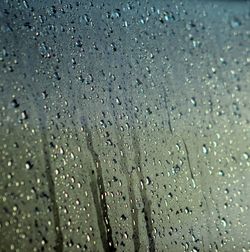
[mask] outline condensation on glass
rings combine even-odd
[[[250,176],[250,1],[244,1],[111,1],[69,1],[1,0],[0,5],[0,217],[0,251],[180,251],[250,251],[250,212],[249,208]]]

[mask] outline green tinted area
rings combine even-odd
[[[0,251],[142,251],[194,251],[250,251],[250,212],[249,208],[250,178],[250,1],[173,1],[75,1],[1,0],[0,5]]]

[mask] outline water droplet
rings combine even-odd
[[[191,102],[195,108],[197,105],[197,103],[195,97],[192,97],[191,100]]]
[[[238,17],[233,17],[230,22],[231,27],[234,28],[238,28],[241,24],[241,22]]]
[[[219,173],[220,176],[225,176],[225,174],[223,170],[220,170]]]
[[[222,217],[221,222],[224,228],[225,227],[227,226],[227,223],[224,217],[223,219]]]
[[[246,152],[243,153],[243,158],[246,160],[250,159],[249,158],[249,154]]]
[[[203,144],[202,150],[203,154],[208,154],[208,149],[205,144],[204,146]]]
[[[28,119],[28,116],[26,111],[22,111],[21,114],[21,119],[23,120]]]
[[[117,96],[115,100],[118,105],[121,105],[121,102],[119,98]]]
[[[33,166],[30,161],[27,161],[25,165],[25,168],[28,170],[30,170],[32,167]]]
[[[11,101],[11,105],[15,108],[18,108],[20,105],[16,99],[14,99]]]

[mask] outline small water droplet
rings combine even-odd
[[[245,152],[244,154],[243,152],[243,158],[246,160],[250,159],[249,158],[249,154]]]
[[[240,26],[241,24],[241,20],[240,22],[239,18],[235,17],[233,17],[230,22],[230,24],[232,28],[236,28]]]
[[[208,149],[205,144],[204,146],[203,144],[202,150],[203,154],[208,154]]]
[[[25,165],[25,167],[28,171],[29,170],[32,168],[32,165],[30,161],[27,161]]]
[[[227,223],[224,217],[223,219],[222,217],[221,222],[224,228],[225,227],[227,226]]]
[[[191,102],[195,108],[197,105],[197,103],[195,97],[192,97],[191,100]]]

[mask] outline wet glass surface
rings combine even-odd
[[[250,251],[250,220],[249,216],[250,168],[250,1],[244,1],[77,1],[21,1],[1,0],[0,5],[0,220],[0,251],[218,251]]]

